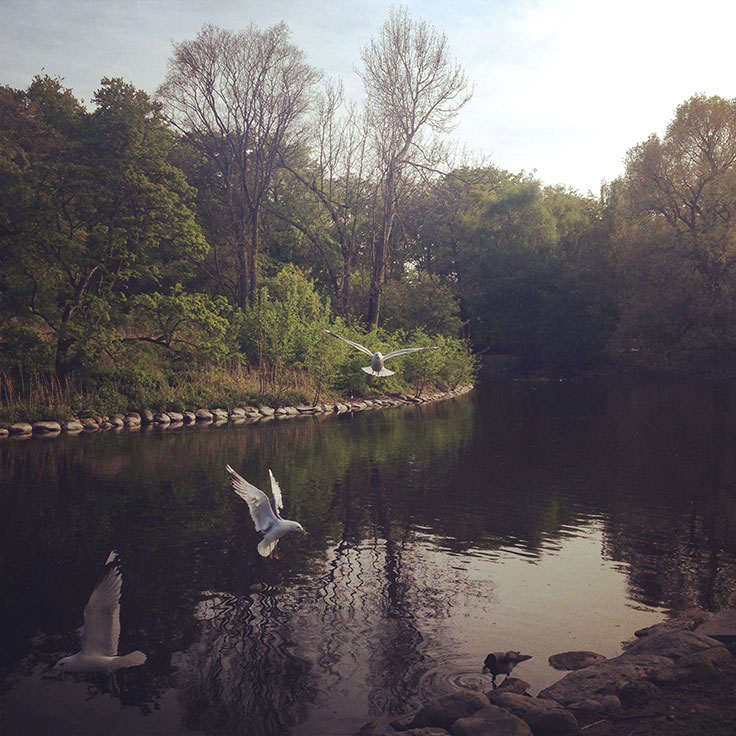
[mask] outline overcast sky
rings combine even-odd
[[[734,54],[735,3],[730,0],[604,0],[459,0],[455,3],[432,0],[404,1],[413,20],[426,20],[448,36],[450,49],[474,85],[474,96],[463,111],[453,138],[470,150],[488,156],[495,165],[513,172],[533,172],[546,184],[560,184],[597,195],[602,180],[611,180],[622,173],[625,151],[654,132],[662,134],[679,104],[697,93],[736,98],[736,62]],[[118,76],[152,94],[164,79],[173,43],[194,38],[205,22],[238,31],[252,22],[261,29],[283,20],[291,30],[293,42],[305,52],[307,62],[331,75],[342,77],[351,96],[357,98],[362,91],[354,68],[360,67],[360,51],[378,32],[394,2],[379,0],[109,0],[0,0],[0,84],[25,89],[38,72],[61,77],[79,98],[89,99],[103,76]]]

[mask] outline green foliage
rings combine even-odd
[[[233,349],[230,318],[233,310],[223,297],[210,297],[204,294],[185,292],[181,284],[176,284],[167,296],[156,292],[136,295],[132,300],[127,329],[129,336],[125,340],[142,341],[161,346],[172,353],[177,359],[219,363],[231,355]]]

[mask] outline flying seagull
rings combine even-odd
[[[72,672],[100,672],[108,675],[111,692],[119,692],[116,676],[117,669],[141,665],[148,659],[142,651],[135,651],[123,656],[117,655],[120,630],[120,601],[122,581],[122,573],[117,553],[111,550],[106,562],[104,572],[92,592],[84,610],[84,623],[81,640],[81,651],[73,655],[61,658],[54,668]]]
[[[278,559],[278,553],[276,547],[280,538],[288,533],[297,531],[307,535],[300,523],[282,518],[280,512],[283,507],[282,495],[280,487],[271,470],[269,472],[273,502],[273,506],[264,492],[248,482],[227,464],[226,469],[229,474],[234,491],[247,502],[256,531],[262,532],[264,536],[257,546],[257,550],[261,556],[266,557],[271,556]]]
[[[500,674],[506,674],[505,681],[518,663],[532,658],[532,655],[525,655],[521,654],[517,651],[509,651],[505,652],[496,652],[488,654],[484,662],[483,672],[489,671],[492,675],[492,680],[493,688],[496,689],[496,676]]]
[[[371,365],[362,367],[362,370],[371,375],[380,376],[390,376],[396,372],[384,368],[384,362],[390,358],[409,353],[423,350],[434,349],[440,349],[436,346],[428,347],[418,347],[398,349],[390,352],[384,356],[380,351],[374,352],[356,342],[338,335],[327,328],[327,333],[341,340],[355,348],[371,356]]]

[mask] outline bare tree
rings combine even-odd
[[[410,171],[437,169],[441,162],[444,150],[432,136],[452,131],[457,114],[471,97],[466,76],[458,63],[450,58],[446,37],[424,21],[412,22],[405,7],[391,10],[377,40],[372,40],[361,52],[364,69],[360,73],[367,95],[366,103],[380,174],[383,204],[380,228],[375,239],[367,320],[372,327],[378,324],[381,291],[384,282],[390,237],[396,214],[397,199],[402,185]]]
[[[236,33],[205,24],[195,40],[175,44],[166,79],[157,91],[171,124],[197,149],[212,161],[217,170],[225,208],[229,219],[230,236],[237,252],[237,302],[242,308],[256,291],[259,222],[264,199],[267,194],[279,156],[302,142],[313,87],[321,75],[303,61],[303,52],[288,41],[289,32],[285,24],[281,23],[262,31],[252,25]]]
[[[321,256],[338,299],[340,312],[349,320],[352,306],[352,274],[365,238],[365,230],[369,217],[370,203],[375,197],[375,173],[371,168],[367,151],[369,132],[366,116],[352,104],[345,105],[342,83],[328,81],[317,103],[313,132],[314,155],[305,167],[300,167],[283,160],[283,164],[312,195],[331,223],[330,242],[327,248],[316,228],[310,228],[308,223],[299,222],[281,213],[276,213],[302,232],[312,243]],[[339,276],[333,266],[335,245],[338,250],[343,265]]]

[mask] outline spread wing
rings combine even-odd
[[[280,513],[283,508],[283,502],[281,489],[271,470],[269,468],[269,473],[273,498],[274,502],[275,513],[277,517],[282,518]]]
[[[374,353],[367,348],[360,344],[356,342],[340,336],[330,330],[326,330],[327,333],[337,338],[372,357]]]
[[[117,656],[120,631],[120,600],[122,581],[122,574],[116,551],[112,551],[108,557],[104,573],[95,587],[84,610],[84,625],[82,635],[82,653],[88,655],[96,655]]]
[[[267,531],[278,519],[266,495],[259,489],[248,482],[227,464],[226,469],[229,474],[234,491],[248,504],[251,517],[255,525],[256,531],[263,532]]]
[[[424,347],[404,348],[395,350],[390,352],[384,356],[384,361],[390,358],[404,354],[419,351],[433,349],[439,349],[436,345],[431,347]]]

